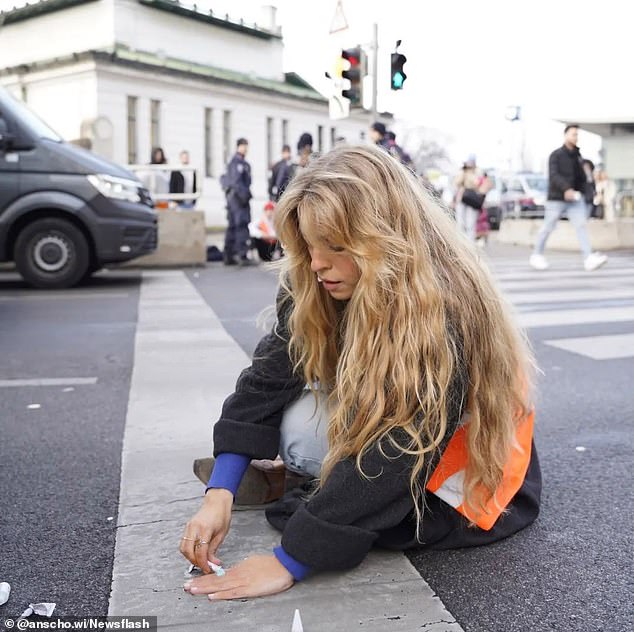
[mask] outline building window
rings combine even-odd
[[[318,129],[318,152],[323,152],[323,126],[319,124]]]
[[[331,149],[335,147],[336,143],[336,128],[331,126],[330,131],[330,147]]]
[[[288,135],[288,120],[284,119],[282,121],[282,144],[285,145],[289,144]]]
[[[271,169],[273,162],[273,118],[267,116],[266,123],[266,170]]]
[[[223,160],[226,165],[232,156],[231,141],[231,111],[226,111],[226,109],[223,113]]]
[[[212,132],[213,110],[210,108],[205,108],[204,115],[204,126],[205,134],[204,138],[205,154],[205,177],[213,177],[213,139]]]
[[[151,120],[150,139],[152,148],[160,146],[160,118],[161,102],[158,100],[151,100]]]
[[[129,96],[127,98],[127,127],[128,157],[128,164],[137,164],[138,153],[137,140],[137,97]]]

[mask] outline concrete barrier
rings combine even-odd
[[[158,248],[154,253],[132,260],[129,265],[135,267],[151,267],[191,265],[206,265],[206,242],[205,215],[204,211],[198,211],[186,210],[182,211],[172,210],[160,210],[158,214]]]
[[[601,251],[634,248],[634,218],[623,218],[612,221],[590,219],[587,224],[589,236],[593,249]],[[543,223],[542,219],[515,219],[509,218],[502,221],[498,235],[498,241],[502,243],[531,246],[535,244],[537,235]],[[579,246],[574,227],[567,220],[560,221],[548,240],[547,249],[571,251],[579,251]]]

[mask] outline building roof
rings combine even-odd
[[[30,3],[18,8],[14,8],[7,11],[0,11],[0,18],[4,18],[3,23],[6,25],[37,17],[60,10],[95,1],[96,0],[41,0]]]
[[[241,20],[237,22],[230,19],[228,15],[220,16],[214,15],[212,11],[205,12],[198,10],[195,4],[189,5],[185,1],[173,0],[136,0],[142,5],[159,10],[167,11],[177,15],[199,21],[222,28],[237,31],[243,34],[264,39],[282,39],[281,31],[274,32],[260,27],[256,24],[248,24]],[[91,3],[97,0],[39,0],[18,8],[14,8],[7,11],[0,11],[0,24],[3,20],[6,25],[38,17],[50,13],[80,5]]]
[[[298,75],[294,73],[286,73],[283,81],[278,81],[235,71],[131,49],[123,45],[117,45],[113,48],[99,49],[80,52],[60,57],[0,69],[0,77],[5,76],[40,71],[90,60],[135,68],[146,71],[151,71],[192,78],[272,94],[324,104],[327,100]]]
[[[586,116],[578,118],[557,118],[558,121],[564,124],[576,124],[582,129],[604,137],[611,136],[629,135],[634,134],[634,116],[630,114],[624,114],[611,117],[588,117]]]

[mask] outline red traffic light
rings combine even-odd
[[[341,58],[348,60],[351,65],[350,67],[359,65],[361,61],[361,56],[359,48],[352,48],[354,49],[342,50]]]

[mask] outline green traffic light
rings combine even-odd
[[[404,65],[407,59],[404,55],[395,52],[391,54],[391,90],[402,90],[404,82],[407,78],[407,76],[404,71]]]
[[[400,72],[397,72],[393,75],[392,80],[392,84],[395,89],[402,89],[405,78]]]

